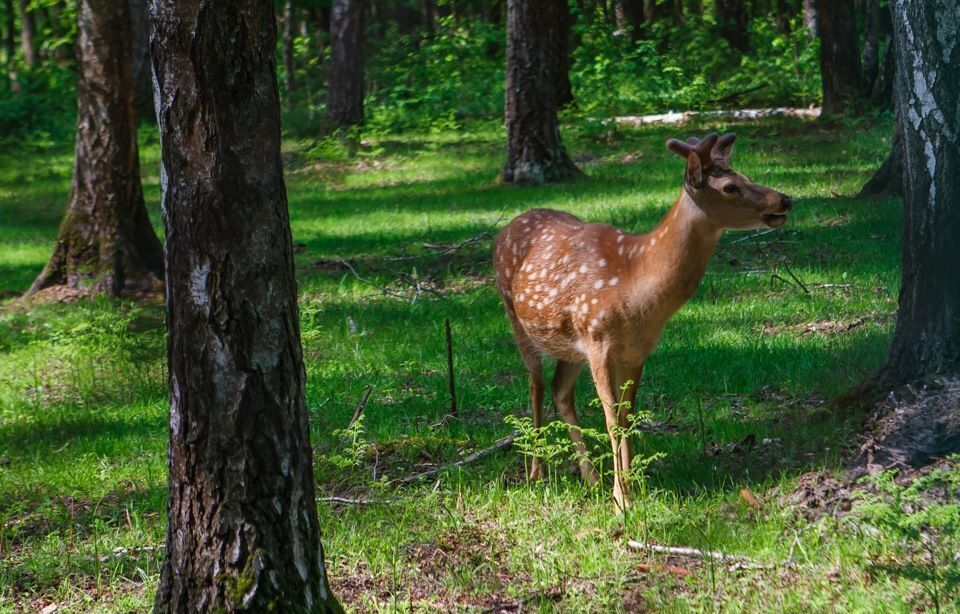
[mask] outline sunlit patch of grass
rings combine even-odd
[[[484,447],[509,431],[504,416],[526,414],[527,380],[490,278],[488,233],[531,207],[553,207],[639,232],[657,223],[679,191],[683,162],[663,149],[665,138],[725,128],[716,124],[609,131],[576,124],[564,129],[568,145],[584,162],[589,178],[567,185],[520,189],[496,184],[504,150],[502,126],[482,123],[463,131],[369,137],[355,157],[317,158],[316,142],[287,142],[287,182],[298,276],[309,407],[320,493],[387,501],[364,506],[318,503],[334,586],[357,611],[496,607],[524,602],[545,611],[736,609],[908,610],[919,599],[907,581],[867,574],[869,537],[843,525],[812,525],[779,500],[805,471],[837,468],[858,417],[823,414],[823,402],[880,364],[896,309],[900,232],[898,203],[851,199],[889,145],[889,126],[851,125],[832,132],[804,122],[763,122],[739,127],[735,166],[754,179],[797,197],[789,225],[767,236],[727,235],[695,297],[671,321],[646,367],[638,401],[659,426],[637,442],[640,453],[666,452],[649,470],[649,490],[624,518],[616,516],[606,487],[586,488],[565,464],[542,483],[526,484],[520,454],[508,452],[399,490],[383,482]],[[0,601],[13,606],[58,602],[78,611],[146,609],[151,602],[164,533],[166,412],[162,309],[89,300],[75,305],[4,308],[0,317]],[[23,190],[0,190],[0,292],[23,292],[47,260],[69,189],[69,153],[64,150],[3,159],[1,176],[20,179]],[[629,552],[623,539],[643,537],[654,542],[730,552],[774,565],[770,568],[738,570]],[[363,415],[368,453],[347,471],[327,461],[346,445],[331,433],[345,427],[368,384],[374,389]],[[460,419],[443,420],[448,408],[443,319],[452,320]],[[159,220],[156,137],[141,136],[148,209]],[[588,375],[582,375],[575,399],[584,427],[604,430]],[[480,236],[471,248],[441,262],[436,248]],[[402,279],[431,280],[441,295],[395,285]],[[761,511],[743,503],[739,490],[747,487],[764,503]],[[383,297],[378,287],[404,288],[413,301]],[[335,262],[351,258],[362,281]],[[682,567],[661,573],[639,564]],[[780,564],[792,553],[796,568]]]

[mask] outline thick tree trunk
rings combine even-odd
[[[960,25],[954,3],[931,3],[924,0],[899,0],[895,5],[894,30],[898,69],[895,90],[903,134],[904,184],[904,248],[899,309],[893,340],[880,378],[888,387],[915,380],[930,373],[960,373],[960,283],[956,282],[960,254],[960,148],[957,136],[960,126],[960,53],[955,35]]]
[[[155,114],[149,43],[149,0],[129,0],[130,4],[132,28],[132,54],[134,98],[135,113],[138,121],[155,119]]]
[[[19,15],[21,22],[21,44],[24,64],[28,69],[32,69],[36,64],[35,29],[35,24],[33,12],[28,10],[29,0],[18,0]]]
[[[340,612],[326,579],[315,500],[289,220],[280,151],[279,99],[276,78],[276,28],[273,4],[259,0],[153,0],[151,50],[158,83],[166,232],[168,359],[170,391],[170,488],[166,550],[155,606],[156,612]]]
[[[120,296],[124,290],[137,291],[156,289],[163,274],[162,248],[145,210],[141,185],[133,105],[132,84],[130,15],[128,5],[107,0],[81,0],[78,9],[78,49],[79,77],[77,87],[78,111],[73,182],[69,207],[62,222],[52,258],[29,291],[30,295],[49,286],[62,285],[88,292]]]
[[[803,20],[804,26],[810,34],[815,36],[818,35],[818,29],[817,25],[818,21],[817,16],[817,8],[818,0],[803,0]]]
[[[559,133],[557,110],[563,100],[567,74],[569,16],[566,0],[507,0],[507,51],[505,117],[508,133],[507,160],[501,177],[505,183],[537,183],[560,181],[579,175],[579,171],[567,154]]]
[[[880,72],[880,45],[882,37],[881,26],[881,15],[880,0],[864,0],[864,20],[865,28],[862,64],[862,77],[865,88],[870,91]]]
[[[364,16],[363,0],[334,0],[331,16],[331,52],[328,76],[328,87],[326,119],[332,129],[338,129],[362,124],[364,120],[364,88],[363,20]]]
[[[822,116],[842,115],[860,107],[864,96],[859,49],[856,27],[856,17],[853,0],[831,0],[817,2],[817,30],[821,45],[820,54],[820,63],[823,95]]]
[[[742,53],[747,51],[749,46],[749,40],[747,24],[748,17],[744,0],[715,0],[715,16],[720,34],[730,45],[732,49]]]
[[[4,6],[5,22],[6,28],[4,40],[4,44],[6,57],[6,66],[7,76],[10,82],[11,91],[19,91],[15,69],[16,42],[15,37],[15,18],[13,0],[3,0]]]
[[[297,87],[295,73],[293,40],[294,38],[294,32],[295,12],[292,0],[286,0],[284,4],[283,21],[283,42],[284,89],[287,95],[287,102],[290,102],[290,94],[295,91]]]

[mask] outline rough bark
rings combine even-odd
[[[11,89],[16,90],[16,76],[14,67],[16,50],[15,31],[15,17],[13,4],[13,0],[3,0],[4,8],[6,32],[4,38],[4,43],[6,58],[6,69],[11,85]]]
[[[24,65],[30,70],[36,65],[35,24],[33,11],[28,10],[29,4],[29,0],[18,0],[19,17],[21,22],[21,45]]]
[[[129,5],[108,0],[82,0],[78,7],[78,42],[77,125],[72,189],[68,209],[61,224],[57,244],[50,260],[29,291],[29,295],[52,286],[61,285],[91,293],[119,296],[125,291],[138,292],[156,288],[163,275],[162,248],[147,215],[142,194],[132,91],[131,40]]]
[[[960,51],[956,35],[960,23],[956,3],[898,0],[894,4],[894,21],[897,74],[895,90],[903,135],[904,183],[904,242],[898,317],[892,342],[879,378],[888,388],[935,373],[960,373],[960,285],[957,281],[957,267],[960,262],[960,217],[956,208],[960,198]]]
[[[170,394],[169,492],[166,552],[154,608],[156,612],[237,611],[266,612],[340,612],[326,579],[315,500],[290,228],[280,149],[279,95],[276,79],[276,28],[273,4],[257,0],[153,0],[151,49],[157,83],[164,178],[163,208],[166,231],[168,358]]]
[[[363,20],[364,16],[363,0],[333,0],[330,31],[331,41],[326,118],[328,125],[334,130],[362,124],[364,120],[364,88]]]
[[[880,46],[882,38],[880,0],[864,0],[864,43],[862,61],[862,76],[865,87],[870,91],[880,72]]]
[[[720,35],[727,40],[732,49],[742,53],[748,51],[749,41],[747,22],[748,17],[744,0],[715,0],[715,16]]]
[[[568,7],[565,0],[507,0],[507,49],[505,119],[508,133],[507,158],[501,180],[510,183],[539,183],[560,181],[579,175],[579,171],[568,155],[560,136],[557,113],[567,78],[567,35],[569,23]]]
[[[804,27],[814,36],[818,35],[817,21],[817,0],[803,0],[803,19]]]
[[[287,95],[287,100],[289,104],[289,95],[297,89],[295,73],[293,40],[294,35],[295,12],[292,0],[286,0],[284,4],[283,19],[283,55],[284,77],[284,88]]]
[[[831,0],[817,2],[817,31],[820,41],[820,66],[823,94],[822,115],[826,117],[846,114],[861,107],[864,92],[860,62],[859,47],[856,28],[856,17],[853,0]]]

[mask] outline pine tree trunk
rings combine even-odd
[[[259,0],[153,0],[151,51],[159,88],[168,282],[167,301],[170,402],[169,492],[166,548],[155,612],[342,612],[326,582],[314,490],[290,229],[280,150],[279,98],[276,77],[276,27],[273,4]]]
[[[822,116],[843,115],[860,108],[863,102],[864,92],[860,62],[860,57],[856,26],[856,14],[854,9],[853,0],[822,0],[817,3],[817,30],[821,45],[820,54],[820,64],[823,95]]]
[[[162,247],[149,221],[142,194],[133,105],[130,14],[126,2],[116,3],[110,0],[81,0],[78,9],[78,46],[79,77],[77,86],[78,112],[72,191],[68,210],[62,222],[52,258],[29,291],[29,295],[52,286],[61,285],[88,292],[119,296],[125,291],[155,290],[163,276]]]
[[[899,0],[895,6],[895,41],[898,67],[895,89],[903,134],[904,184],[904,246],[899,309],[893,340],[880,378],[888,387],[915,380],[931,373],[960,373],[960,286],[957,275],[960,258],[960,149],[957,144],[958,118],[960,114],[960,53],[955,35],[960,25],[954,2],[951,10],[943,3],[930,3],[924,0]]]
[[[331,52],[328,76],[328,89],[326,119],[333,130],[362,124],[364,120],[364,87],[363,20],[364,15],[363,0],[334,0],[331,16]]]
[[[507,50],[505,118],[508,134],[508,152],[501,180],[510,183],[540,183],[561,181],[581,174],[568,155],[560,136],[557,115],[558,108],[564,99],[564,91],[569,92],[567,73],[569,15],[566,0],[507,0]]]

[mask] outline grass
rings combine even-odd
[[[784,229],[762,237],[726,236],[696,296],[672,319],[646,368],[638,403],[665,426],[637,437],[642,454],[665,453],[648,471],[646,493],[625,517],[616,517],[608,490],[585,488],[566,462],[541,483],[525,484],[520,454],[504,452],[428,483],[398,490],[383,483],[430,463],[449,462],[510,432],[504,416],[526,414],[526,378],[490,277],[490,241],[482,238],[440,257],[428,244],[459,243],[496,228],[528,208],[547,205],[638,232],[655,224],[678,192],[683,164],[662,147],[675,128],[653,127],[612,133],[583,122],[568,126],[564,135],[589,179],[568,185],[517,189],[494,183],[503,156],[503,128],[481,123],[461,132],[373,136],[350,158],[333,143],[285,139],[288,189],[297,265],[317,485],[320,493],[389,499],[369,507],[318,503],[330,574],[340,598],[357,611],[479,610],[523,604],[539,611],[665,610],[906,611],[928,604],[920,586],[898,576],[871,572],[872,558],[896,548],[892,539],[872,537],[849,522],[809,521],[784,499],[806,471],[837,470],[860,416],[824,413],[822,402],[856,382],[882,361],[895,316],[901,236],[899,203],[851,198],[888,149],[890,125],[850,124],[829,128],[797,121],[740,125],[734,166],[752,178],[796,197],[796,211]],[[157,582],[166,495],[166,410],[163,313],[159,306],[95,300],[68,305],[3,306],[0,326],[0,610],[26,610],[57,602],[66,612],[148,610]],[[69,190],[71,151],[61,144],[0,155],[0,292],[9,298],[25,290],[49,256]],[[800,567],[738,570],[628,551],[624,539],[725,551],[774,564],[792,557]],[[461,418],[441,422],[447,407],[443,319],[452,320]],[[144,133],[141,145],[148,206],[158,224],[158,144]],[[588,375],[578,385],[577,404],[585,427],[603,428]],[[368,383],[374,387],[355,446],[340,435]],[[748,505],[738,492],[745,487],[758,496],[761,510]],[[370,285],[359,281],[336,259],[345,258]],[[697,134],[723,126],[707,124],[678,131]],[[384,297],[375,285],[409,297]]]

